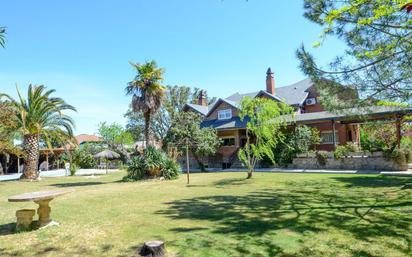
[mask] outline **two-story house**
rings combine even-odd
[[[252,98],[257,97],[264,97],[278,101],[283,101],[294,108],[296,113],[291,126],[303,124],[313,127],[319,130],[321,138],[321,144],[316,148],[320,150],[333,151],[337,145],[353,142],[359,144],[360,138],[359,125],[355,122],[347,121],[343,119],[344,115],[338,115],[325,111],[318,99],[319,95],[314,84],[310,79],[306,79],[287,86],[277,87],[275,83],[274,75],[269,67],[266,74],[266,89],[248,93],[235,93],[225,98],[219,98],[215,103],[208,105],[204,94],[200,94],[199,99],[199,104],[188,104],[184,107],[184,111],[192,111],[198,113],[203,116],[202,127],[212,127],[216,129],[218,136],[222,139],[223,143],[216,155],[206,160],[209,167],[222,168],[233,167],[234,163],[238,164],[237,157],[238,149],[244,145],[246,138],[245,136],[247,119],[241,120],[238,115],[239,107],[243,98],[247,96]],[[385,114],[385,108],[377,114]],[[356,93],[353,97],[357,97]]]

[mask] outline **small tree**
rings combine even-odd
[[[165,140],[166,145],[176,145],[187,146],[190,148],[193,155],[203,172],[204,170],[204,165],[201,159],[206,156],[213,155],[217,150],[221,143],[221,142],[217,135],[215,130],[211,128],[201,128],[200,125],[201,121],[201,117],[197,114],[192,112],[179,112],[174,118]]]
[[[282,166],[286,166],[292,162],[296,155],[300,153],[307,153],[312,145],[316,149],[316,145],[320,144],[320,139],[319,132],[316,128],[312,128],[308,126],[304,125],[299,125],[292,129],[288,129],[285,133],[285,138],[274,150],[274,152],[279,153],[275,158],[276,162]]]
[[[132,145],[134,142],[133,135],[119,124],[116,123],[108,124],[105,122],[99,123],[98,133],[103,139],[106,144],[115,151],[120,153],[124,162],[128,161],[129,155],[126,149],[125,145]]]
[[[282,130],[286,125],[286,114],[292,114],[293,109],[284,103],[282,102],[278,102],[264,98],[253,98],[245,97],[242,102],[239,114],[241,120],[248,119],[246,127],[246,138],[247,140],[245,146],[239,151],[238,156],[240,160],[244,163],[248,170],[247,177],[248,179],[252,177],[252,173],[258,160],[262,160],[266,155],[272,163],[275,163],[275,158],[273,150],[279,142],[283,142],[284,134]]]

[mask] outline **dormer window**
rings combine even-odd
[[[218,119],[220,120],[231,119],[232,117],[232,110],[230,109],[225,109],[223,110],[219,110],[218,113]]]

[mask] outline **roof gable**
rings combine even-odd
[[[223,103],[226,103],[231,106],[237,109],[239,108],[239,104],[233,101],[227,99],[219,98],[213,105],[209,110],[207,114],[206,115],[207,118],[217,107]]]
[[[263,90],[259,91],[255,96],[255,98],[257,97],[264,96],[269,98],[273,100],[282,101],[282,99],[275,95],[273,95]]]
[[[206,115],[208,113],[209,107],[212,105],[206,106],[196,104],[188,103],[189,104],[185,104],[185,107],[184,105],[183,110],[185,110],[189,108],[202,115]]]
[[[299,105],[303,104],[309,93],[309,88],[313,86],[313,81],[312,83],[311,79],[308,78],[287,86],[281,87],[279,87],[275,89],[276,95],[277,96],[283,100],[286,104],[293,105]]]

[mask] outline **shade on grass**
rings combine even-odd
[[[245,173],[221,173],[193,174],[191,184],[187,186],[184,177],[174,181],[151,181],[131,183],[118,182],[125,174],[121,172],[93,179],[83,177],[49,178],[37,183],[13,182],[0,182],[0,256],[31,256],[36,254],[42,256],[131,256],[145,240],[159,239],[164,241],[171,256],[361,256],[410,256],[412,237],[412,189],[400,189],[403,184],[412,182],[411,178],[358,175],[284,174],[256,173],[252,180],[244,180]],[[37,207],[32,203],[7,203],[7,196],[25,192],[61,188],[76,188],[75,193],[64,196],[52,202],[52,217],[60,222],[62,226],[24,233],[14,234],[10,229],[15,221],[14,214],[18,208]]]

